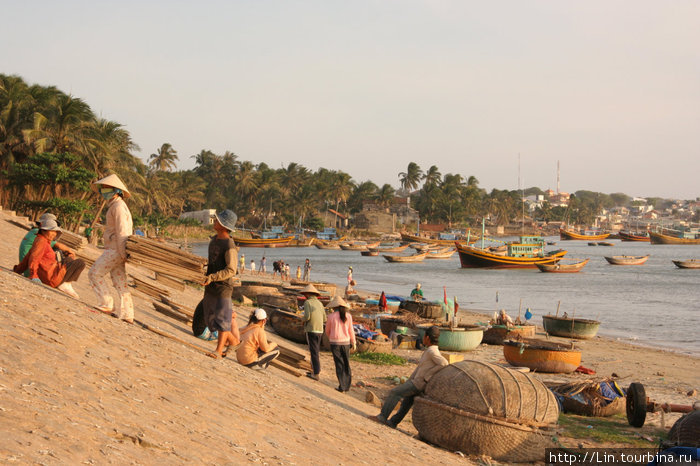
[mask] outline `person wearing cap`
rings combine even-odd
[[[304,312],[302,319],[304,326],[311,359],[312,371],[306,373],[306,376],[318,381],[321,369],[320,362],[320,346],[324,330],[324,325],[327,320],[326,312],[322,304],[318,299],[320,292],[315,288],[313,284],[310,284],[299,292],[306,298],[303,306]]]
[[[411,299],[415,301],[421,301],[424,299],[424,295],[420,283],[416,283],[415,288],[411,291],[410,296]]]
[[[90,269],[88,275],[91,286],[98,299],[97,309],[129,323],[133,323],[134,315],[133,300],[127,284],[126,267],[127,254],[126,247],[127,238],[133,234],[133,223],[131,213],[125,202],[130,196],[129,191],[117,175],[112,174],[93,183],[92,188],[99,193],[106,202],[108,207],[103,237],[104,245],[104,251]],[[111,277],[112,283],[117,292],[118,298],[115,303],[107,285],[105,277],[108,273]]]
[[[438,326],[432,326],[426,330],[423,340],[423,344],[426,348],[413,372],[407,381],[391,390],[382,407],[379,415],[371,416],[371,419],[394,428],[401,422],[413,405],[414,398],[422,393],[431,377],[442,368],[448,365],[448,361],[439,353],[438,345],[440,332]],[[395,415],[389,418],[396,405],[401,400],[400,408]]]
[[[258,308],[251,313],[248,324],[240,333],[241,337],[241,343],[236,350],[237,361],[244,366],[252,368],[258,366],[265,370],[273,359],[278,357],[280,353],[279,350],[275,350],[278,344],[268,342],[264,328],[267,321],[267,315],[264,309]]]
[[[29,230],[22,240],[19,247],[19,261],[22,262],[22,261],[31,248],[38,233],[41,226],[41,222],[54,219],[60,228],[61,225],[54,214],[44,212],[36,223],[36,227]],[[62,254],[72,259],[75,259],[75,254],[73,250],[62,244],[55,241],[51,241],[51,247],[56,251],[61,251]],[[28,276],[29,270],[25,271],[25,276]]]
[[[350,307],[342,297],[335,295],[327,307],[335,311],[328,317],[325,332],[329,339],[339,385],[336,389],[341,392],[346,392],[350,390],[352,376],[349,361],[350,348],[356,350],[356,339],[353,327],[352,315],[349,312]]]
[[[28,270],[30,279],[36,283],[42,283],[58,289],[75,298],[80,298],[72,287],[71,282],[76,281],[85,267],[83,259],[76,259],[66,256],[60,264],[57,260],[56,255],[50,243],[60,235],[61,231],[56,220],[48,218],[42,221],[41,225],[30,249],[19,264],[15,265],[13,269],[16,273],[21,274]]]
[[[211,238],[208,250],[208,260],[206,276],[202,285],[205,287],[203,301],[204,320],[210,332],[218,332],[217,346],[214,352],[208,353],[210,357],[217,359],[226,355],[225,347],[239,345],[240,337],[238,327],[235,323],[236,315],[232,307],[232,295],[234,278],[237,273],[238,258],[236,245],[229,234],[234,230],[237,219],[236,214],[230,210],[224,210],[215,214],[214,228],[216,235]]]

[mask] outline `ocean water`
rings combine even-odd
[[[541,315],[554,314],[560,301],[560,314],[566,312],[571,316],[602,321],[599,334],[638,344],[671,349],[689,354],[700,355],[700,338],[696,335],[700,325],[700,270],[678,269],[670,260],[700,258],[700,246],[657,245],[610,240],[615,246],[588,246],[586,241],[560,241],[558,237],[549,237],[558,244],[546,248],[568,250],[567,258],[591,258],[581,272],[574,274],[545,274],[536,269],[513,270],[461,269],[457,252],[450,260],[428,260],[414,264],[389,263],[382,257],[363,257],[358,251],[322,250],[315,248],[241,248],[248,266],[252,258],[259,267],[261,257],[266,255],[268,272],[272,271],[272,262],[281,259],[290,264],[292,274],[309,258],[312,265],[311,279],[346,286],[347,266],[352,266],[357,289],[407,296],[416,283],[421,283],[427,300],[442,300],[444,286],[449,298],[456,297],[462,309],[471,309],[490,313],[499,309],[506,309],[510,315],[515,317],[522,301],[522,314],[528,307],[534,315],[533,321],[541,325]],[[642,266],[611,266],[603,256],[651,254],[649,260]],[[192,245],[194,253],[206,256],[206,243]]]

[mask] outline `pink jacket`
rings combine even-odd
[[[339,311],[334,311],[328,318],[325,331],[329,339],[329,342],[334,345],[344,345],[355,344],[356,340],[353,328],[353,323],[351,314],[347,311],[346,316],[346,321],[342,322]]]

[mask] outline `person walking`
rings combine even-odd
[[[320,346],[324,330],[324,325],[327,320],[326,312],[322,304],[318,299],[320,293],[311,283],[299,292],[306,298],[303,308],[304,310],[303,320],[307,342],[309,349],[312,368],[312,372],[307,372],[306,376],[318,381],[321,369],[320,360]]]
[[[311,268],[310,261],[307,257],[304,264],[303,272],[303,276],[302,280],[307,282],[310,281],[310,272]]]
[[[97,309],[129,323],[133,323],[134,315],[133,300],[127,285],[127,279],[125,266],[127,258],[126,245],[127,239],[133,232],[133,223],[130,211],[125,201],[131,196],[127,188],[117,175],[113,174],[92,183],[92,189],[100,193],[108,207],[103,238],[105,250],[88,271],[88,277],[93,290],[98,300]],[[117,292],[118,298],[115,302],[108,289],[104,276],[109,273],[111,277],[112,283]]]
[[[260,263],[260,273],[263,275],[267,274],[266,273],[266,256],[263,256]]]
[[[216,359],[226,356],[225,348],[238,345],[240,341],[239,327],[235,324],[236,314],[233,310],[231,298],[233,289],[233,280],[237,272],[237,249],[233,240],[229,234],[234,230],[237,219],[236,214],[230,210],[225,210],[215,214],[214,228],[216,235],[211,238],[208,250],[208,260],[206,277],[202,284],[205,288],[202,303],[205,324],[211,333],[218,332],[216,350],[206,355]]]
[[[240,265],[239,274],[243,274],[245,270],[245,255],[243,254],[241,254],[240,259]]]
[[[250,265],[250,271],[251,275],[256,275],[257,273],[255,261],[252,259],[251,258]]]
[[[279,356],[280,351],[275,349],[278,345],[275,343],[268,343],[264,328],[267,321],[267,315],[264,309],[258,308],[251,313],[248,325],[241,332],[241,342],[236,351],[237,361],[244,366],[251,368],[257,366],[266,369],[272,360]]]
[[[342,297],[336,295],[327,306],[335,311],[328,317],[325,332],[329,339],[339,385],[336,390],[340,392],[345,392],[349,391],[351,385],[352,377],[349,361],[350,349],[356,350],[356,338],[353,328],[352,317],[349,311],[350,307]]]
[[[407,381],[391,390],[382,407],[379,415],[371,416],[370,419],[394,428],[401,422],[413,405],[414,398],[422,393],[431,377],[439,370],[448,365],[448,361],[441,355],[438,346],[440,332],[438,326],[433,326],[427,329],[422,344],[427,347],[421,357],[417,366]],[[389,419],[390,415],[400,400],[401,404],[396,414]]]

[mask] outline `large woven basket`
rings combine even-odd
[[[695,410],[678,419],[670,429],[668,435],[668,440],[663,444],[666,446],[678,446],[700,448],[700,410]]]
[[[544,449],[553,447],[552,434],[548,431],[558,419],[559,411],[555,397],[544,384],[527,374],[483,362],[467,360],[450,365],[436,373],[429,382],[422,397],[416,397],[413,413],[413,422],[421,437],[430,442],[453,451],[457,450],[469,455],[487,455],[498,461],[513,462],[531,462],[544,460]]]

